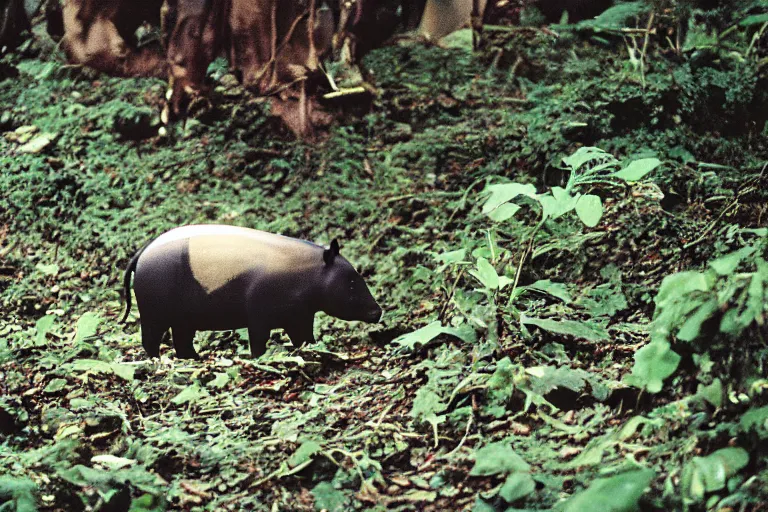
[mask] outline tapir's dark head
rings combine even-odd
[[[378,322],[382,314],[382,310],[375,300],[363,279],[346,259],[339,255],[339,243],[334,239],[330,247],[323,252],[324,265],[323,272],[323,289],[321,307],[322,311],[332,316],[345,320],[357,320],[372,323]]]

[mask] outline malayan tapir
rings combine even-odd
[[[124,276],[126,307],[122,322],[127,319],[131,307],[130,284],[134,272],[133,286],[139,310],[143,347],[152,358],[158,356],[161,339],[170,327],[177,357],[199,358],[193,346],[194,333],[199,330],[231,330],[247,327],[251,352],[254,358],[264,354],[271,329],[283,328],[295,346],[313,341],[313,316],[319,311],[344,320],[358,320],[376,324],[383,313],[363,279],[348,261],[339,254],[339,244],[335,239],[327,249],[310,242],[247,228],[222,225],[191,225],[176,228],[164,233],[143,248],[130,260]]]

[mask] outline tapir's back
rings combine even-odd
[[[309,242],[251,229],[224,225],[191,225],[176,228],[165,233],[152,242],[144,251],[139,259],[136,271],[138,276],[145,269],[161,266],[168,272],[190,275],[209,295],[245,273],[254,271],[270,275],[292,272],[316,266],[322,262],[322,248]]]

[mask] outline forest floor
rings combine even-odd
[[[753,258],[756,276],[763,272],[768,218],[768,159],[765,36],[737,58],[674,52],[661,37],[651,41],[639,62],[626,51],[635,37],[583,25],[557,30],[490,28],[476,54],[457,38],[455,49],[405,42],[375,51],[364,61],[380,91],[369,112],[350,111],[319,143],[294,142],[266,116],[267,104],[238,87],[219,60],[211,67],[212,106],[175,128],[174,137],[156,136],[166,84],[161,80],[112,78],[63,64],[62,54],[42,40],[27,43],[0,63],[0,288],[0,510],[476,510],[672,510],[677,509],[768,510],[768,374],[762,304],[737,336],[720,342],[715,309],[702,319],[690,343],[674,342],[682,359],[654,385],[649,375],[670,360],[653,360],[642,381],[634,356],[650,340],[657,294],[663,278],[684,271],[704,271],[723,256],[742,249],[729,271]],[[126,327],[119,324],[123,270],[135,250],[170,227],[193,223],[224,223],[252,227],[327,244],[338,237],[343,255],[362,273],[385,312],[379,325],[348,323],[318,314],[315,344],[294,350],[281,332],[274,332],[267,352],[260,360],[249,359],[245,332],[197,333],[201,361],[179,360],[167,344],[157,360],[146,359],[135,306]],[[570,173],[564,158],[593,145],[607,152],[586,163],[627,170],[628,179],[587,182],[567,191],[599,198],[600,210],[560,206]],[[513,183],[540,195],[488,204],[496,185]],[[749,31],[731,32],[747,42]]]

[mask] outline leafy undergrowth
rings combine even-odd
[[[487,30],[480,54],[406,43],[374,52],[366,61],[381,89],[372,112],[336,126],[322,143],[309,145],[277,138],[265,104],[237,88],[219,63],[212,67],[213,106],[165,138],[156,137],[164,86],[160,81],[110,78],[61,65],[61,56],[40,40],[5,58],[3,69],[16,72],[0,84],[3,105],[0,184],[0,507],[4,510],[513,510],[519,508],[574,510],[762,509],[768,501],[768,348],[764,321],[768,302],[766,90],[766,20],[746,1],[721,47],[704,19],[692,19],[688,47],[678,56],[656,35],[645,48],[613,23],[644,27],[649,15],[641,3],[631,2],[628,13],[557,30],[499,27]],[[264,358],[249,360],[244,332],[198,333],[202,362],[180,361],[166,345],[159,360],[145,359],[136,312],[120,327],[122,268],[137,248],[170,227],[201,221],[243,225],[326,243],[336,236],[386,311],[381,324],[372,328],[319,316],[316,343],[295,351],[277,331]]]

